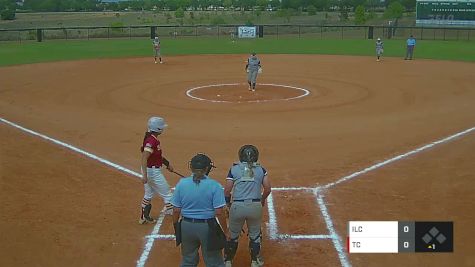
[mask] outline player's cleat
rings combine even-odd
[[[377,59],[377,62],[381,61],[379,60],[381,59]]]
[[[157,61],[155,61],[155,64],[157,64]]]
[[[232,261],[228,260],[229,261],[225,261],[225,267],[232,267]]]
[[[139,224],[155,223],[157,221],[151,217],[150,218],[150,213],[152,206],[151,204],[146,204],[142,209],[142,211],[141,216],[139,220]]]
[[[264,266],[264,262],[262,260],[258,259],[255,261],[251,261],[251,267],[260,267]]]
[[[140,218],[138,222],[140,222],[138,223],[142,225],[145,224],[149,224],[149,223],[151,224],[156,222],[156,220],[150,217],[147,218],[143,217],[144,218]]]
[[[160,64],[163,64],[162,60],[161,62],[160,60]]]

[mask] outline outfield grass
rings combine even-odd
[[[204,38],[185,38],[181,39],[162,39],[162,53],[165,57],[169,55],[208,54],[247,54],[253,51],[262,54],[323,54],[346,55],[374,56],[374,40],[330,40],[290,38],[243,40],[238,40],[233,43],[228,39]],[[134,40],[100,40],[56,41],[17,43],[10,42],[0,43],[0,66],[45,62],[100,58],[139,57],[152,55],[152,45],[149,39],[136,39]],[[465,61],[475,62],[475,43],[464,41],[425,41],[419,41],[415,53],[416,58]],[[385,57],[404,57],[405,51],[405,40],[390,40],[385,42]]]

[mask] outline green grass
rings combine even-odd
[[[253,51],[261,54],[265,53],[272,54],[323,54],[346,55],[374,56],[374,40],[330,40],[287,38],[268,38],[252,40],[239,40],[233,43],[228,39],[204,38],[185,38],[181,39],[162,39],[162,52],[164,56],[171,55],[204,54],[247,54]],[[135,57],[152,56],[152,48],[151,41],[147,39],[135,39],[133,40],[110,40],[46,41],[41,43],[35,42],[20,43],[16,42],[8,42],[0,43],[0,66],[56,61],[102,58]],[[454,60],[475,62],[475,43],[464,41],[423,41],[418,42],[415,52],[416,58],[421,59]],[[385,42],[385,56],[394,57],[403,57],[405,52],[405,40],[390,40]]]

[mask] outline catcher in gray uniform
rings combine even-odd
[[[258,73],[261,73],[261,64],[259,58],[257,57],[255,52],[253,52],[251,56],[252,57],[249,57],[247,61],[246,68],[248,78],[249,90],[251,91],[255,91],[257,77]]]
[[[262,234],[261,235],[262,212],[266,199],[271,192],[271,185],[265,169],[257,162],[259,154],[258,149],[252,145],[243,145],[239,151],[239,162],[234,163],[230,169],[226,180],[225,191],[225,197],[229,210],[229,239],[226,244],[225,249],[225,267],[232,267],[232,262],[238,247],[238,240],[245,221],[247,224],[249,240],[249,247],[251,259],[251,267],[258,267],[264,264],[260,254]]]

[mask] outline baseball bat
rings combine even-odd
[[[185,176],[173,170],[172,172],[171,170],[171,172],[176,174],[182,178],[186,177]]]

